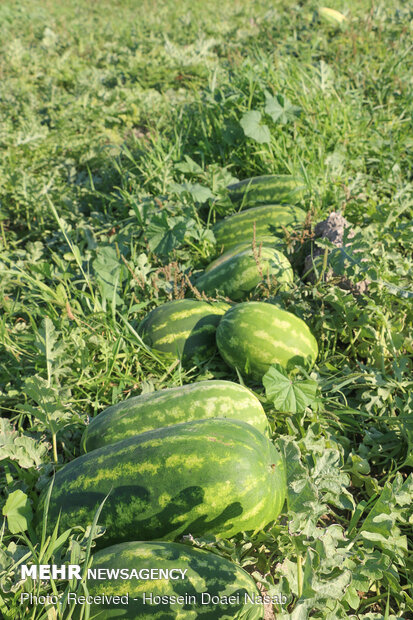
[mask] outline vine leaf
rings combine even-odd
[[[32,510],[28,496],[20,490],[17,490],[9,495],[2,510],[3,515],[7,518],[9,531],[13,534],[26,531],[32,518]]]
[[[263,384],[265,388],[267,399],[273,402],[274,406],[279,412],[286,413],[302,413],[306,408],[317,402],[317,394],[318,384],[315,380],[307,379],[303,380],[290,378],[282,367],[278,364],[274,364],[269,369],[263,378]]]
[[[262,125],[260,122],[262,117],[261,112],[257,111],[249,111],[242,116],[240,123],[245,135],[259,143],[269,143],[271,138],[270,130],[266,124]]]

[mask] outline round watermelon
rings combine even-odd
[[[184,362],[196,359],[203,361],[212,355],[216,351],[215,335],[216,329],[222,316],[230,306],[227,304],[218,302],[214,303],[189,299],[184,299],[167,302],[151,311],[142,321],[139,326],[138,332],[145,344],[154,351],[169,359],[180,359]]]
[[[221,294],[235,301],[243,299],[262,282],[268,280],[277,287],[284,290],[290,286],[293,281],[293,270],[287,258],[279,251],[271,247],[261,246],[254,250],[250,247],[225,259],[221,257],[213,261],[206,272],[199,277],[195,283],[196,288],[210,296]]]
[[[264,302],[243,302],[229,309],[221,320],[216,335],[218,349],[221,355],[228,365],[255,380],[260,381],[271,365],[277,363],[289,370],[300,364],[310,369],[317,358],[318,352],[317,341],[304,321],[290,312],[284,310],[272,304]]]

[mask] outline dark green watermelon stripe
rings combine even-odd
[[[206,324],[206,325],[190,330],[183,331],[174,333],[169,333],[163,336],[158,338],[157,345],[170,344],[177,342],[181,339],[186,339],[190,336],[196,336],[204,334],[214,334],[216,330],[215,326],[210,324]]]
[[[205,316],[205,307],[201,301],[202,306],[192,308],[191,310],[176,312],[167,315],[167,319],[162,323],[157,324],[154,328],[154,333],[170,328],[172,322],[176,323],[190,319],[197,316]],[[218,314],[224,314],[225,310],[219,307],[213,309]],[[158,310],[162,308],[162,306],[158,306]]]
[[[252,240],[241,243],[238,243],[232,247],[232,248],[221,254],[205,268],[205,273],[207,273],[223,263],[230,259],[236,254],[240,253],[246,250],[254,249],[253,246]],[[267,247],[272,248],[274,241],[274,236],[264,236],[262,237],[256,238],[255,251],[259,253],[261,248]]]

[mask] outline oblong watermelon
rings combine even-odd
[[[247,422],[265,434],[268,434],[268,421],[262,405],[252,392],[245,387],[229,381],[211,380],[159,391],[134,397],[109,407],[93,418],[83,434],[82,443],[84,451],[90,451],[140,433],[197,419],[215,418],[217,417],[238,419]]]
[[[244,207],[255,206],[261,204],[286,203],[293,204],[299,201],[303,198],[305,187],[303,180],[291,175],[263,175],[245,179],[239,182],[232,184],[227,187],[230,199],[235,204]]]
[[[239,301],[255,289],[259,283],[268,278],[281,289],[285,290],[293,281],[293,270],[287,258],[280,252],[273,248],[262,246],[255,250],[248,248],[234,255],[223,261],[221,257],[209,266],[209,270],[200,276],[194,283],[199,292],[205,292],[207,296],[223,295],[235,301]]]
[[[317,342],[304,321],[293,314],[269,303],[261,302],[244,302],[230,308],[221,320],[216,336],[219,352],[228,365],[251,377],[256,380],[261,380],[271,364],[277,363],[289,370],[298,364],[311,368],[318,356],[318,347]]]
[[[184,535],[202,536],[207,534],[222,538],[230,537],[241,531],[260,530],[279,515],[285,499],[286,485],[284,461],[272,442],[255,428],[244,421],[220,419],[194,421],[143,433],[103,447],[74,459],[56,473],[50,499],[48,518],[49,532],[53,529],[59,517],[62,531],[77,526],[87,527],[91,524],[96,511],[107,496],[98,523],[106,528],[106,533],[97,542],[101,546],[132,540],[175,540]],[[45,489],[40,502],[41,507],[47,494]]]
[[[261,237],[273,238],[275,242],[279,236],[283,234],[283,227],[292,230],[302,225],[307,215],[304,210],[296,206],[270,204],[249,209],[229,216],[217,222],[213,228],[217,248],[226,251],[232,247],[242,242],[252,242],[254,235],[254,224],[255,226],[255,237],[258,243]]]
[[[216,351],[215,336],[216,328],[222,316],[230,306],[222,302],[211,303],[189,299],[184,299],[167,302],[151,311],[142,321],[137,329],[145,344],[155,351],[171,359],[191,360],[196,357],[201,360],[206,359]]]
[[[259,620],[265,617],[260,593],[254,581],[247,572],[230,561],[209,551],[173,542],[154,541],[150,542],[129,542],[108,547],[94,554],[86,585],[90,596],[94,597],[106,595],[106,603],[95,603],[90,606],[91,616],[101,620],[120,617],[131,620],[175,620],[179,618],[200,618],[222,620]],[[101,576],[112,570],[110,578],[98,579],[99,571]],[[113,603],[113,596],[122,597],[121,602]],[[121,579],[122,570],[124,576],[133,576],[131,579]],[[136,579],[131,571],[136,571],[140,579]],[[152,574],[154,579],[144,578]]]
[[[233,246],[228,250],[221,254],[205,267],[204,273],[207,273],[219,265],[233,257],[235,255],[248,249],[252,249],[253,245],[251,241],[246,241]],[[255,245],[257,252],[261,246],[273,247],[274,237],[269,236],[267,237],[261,237],[256,240]]]

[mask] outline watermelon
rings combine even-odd
[[[327,22],[338,27],[347,21],[347,17],[340,12],[334,9],[327,7],[320,7],[318,10],[319,16]]]
[[[220,255],[205,267],[204,273],[207,273],[216,267],[230,258],[241,252],[248,249],[253,249],[253,244],[251,240],[246,242],[240,243],[233,246],[228,250]],[[267,237],[263,236],[256,240],[255,247],[258,252],[261,246],[273,247],[274,243],[274,237],[269,236]],[[281,240],[277,239],[278,243],[277,245],[281,245]]]
[[[189,299],[184,299],[167,302],[151,311],[139,325],[138,332],[145,344],[158,353],[169,359],[180,359],[184,362],[197,358],[204,361],[216,351],[215,336],[216,329],[222,316],[230,306],[224,303],[211,303]]]
[[[199,292],[203,292],[210,296],[221,294],[235,301],[239,301],[255,289],[260,282],[267,278],[276,283],[280,289],[286,289],[293,281],[293,270],[288,260],[282,253],[275,249],[264,246],[256,249],[249,248],[224,260],[220,257],[210,265],[209,270],[203,274],[196,280],[195,285]]]
[[[217,248],[226,251],[238,244],[244,242],[252,242],[254,237],[254,223],[255,225],[255,237],[258,244],[263,236],[276,242],[280,240],[276,238],[283,234],[283,227],[292,230],[302,225],[306,217],[305,211],[298,207],[286,205],[278,205],[270,204],[249,209],[229,216],[217,222],[213,228]]]
[[[48,514],[48,527],[51,532],[60,515],[61,531],[78,526],[85,528],[92,523],[95,513],[106,497],[98,523],[106,528],[105,535],[96,542],[101,546],[133,540],[175,540],[185,535],[201,536],[206,535],[227,538],[246,530],[258,531],[277,518],[283,506],[286,490],[285,466],[283,459],[271,441],[248,423],[237,420],[218,418],[188,422],[142,433],[103,447],[81,456],[66,464],[55,474]],[[40,501],[40,506],[44,506],[45,490]]]
[[[300,201],[303,197],[305,187],[302,180],[290,175],[264,175],[245,179],[239,182],[232,184],[227,187],[230,199],[235,204],[244,207],[255,206],[261,204],[286,203],[293,204]]]
[[[222,318],[216,334],[219,352],[227,364],[254,379],[260,381],[271,365],[277,363],[289,370],[299,364],[310,368],[314,363],[318,354],[317,342],[305,322],[293,314],[269,303],[261,302],[245,302],[232,307]]]
[[[192,420],[218,417],[240,419],[252,425],[264,434],[268,434],[268,420],[259,401],[250,390],[243,386],[229,381],[211,380],[140,395],[114,405],[106,409],[93,419],[84,432],[82,443],[84,451],[89,451],[143,432]]]
[[[101,620],[120,617],[131,620],[169,620],[199,618],[229,620],[260,620],[264,618],[262,597],[254,581],[247,572],[227,559],[209,551],[177,543],[160,541],[148,542],[125,542],[94,553],[86,584],[90,597],[107,596],[106,603],[97,601],[90,606],[91,617]],[[113,596],[123,597],[120,602],[113,602]],[[110,574],[110,578],[98,579],[99,571],[101,576]],[[130,579],[120,578],[122,574]],[[148,579],[152,574],[154,579]],[[138,576],[136,580],[134,570]]]

